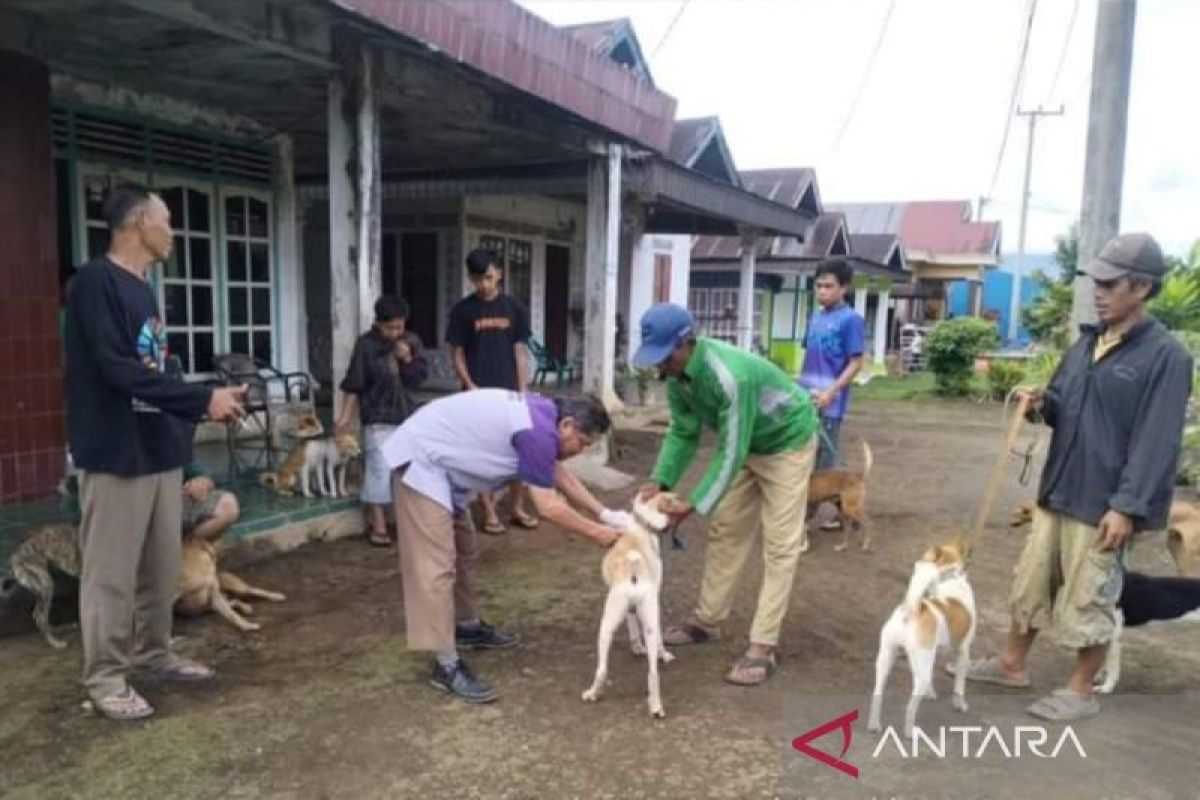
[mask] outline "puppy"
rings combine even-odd
[[[36,528],[10,556],[9,565],[12,581],[28,590],[35,598],[33,621],[51,647],[62,648],[67,645],[55,636],[50,624],[50,614],[54,593],[54,585],[51,568],[77,579],[82,571],[77,528],[69,524],[48,524]],[[276,601],[284,601],[285,595],[252,587],[232,574],[217,571],[216,550],[210,543],[189,537],[183,541],[181,570],[176,596],[176,609],[184,613],[194,614],[209,610],[215,611],[243,631],[257,630],[259,626],[238,616],[234,607],[248,614],[252,610],[247,604],[228,601],[223,592],[242,597],[253,597]]]
[[[294,495],[298,487],[304,497],[313,497],[311,479],[315,473],[318,493],[322,496],[339,497],[345,495],[345,466],[349,460],[361,454],[361,450],[356,439],[349,434],[340,437],[308,439],[300,441],[277,470],[260,473],[259,484],[275,489],[277,493],[286,496]]]
[[[905,736],[909,737],[916,722],[917,709],[925,696],[936,698],[932,682],[937,650],[946,649],[954,653],[956,661],[953,706],[964,713],[968,708],[965,698],[965,683],[969,660],[969,650],[975,634],[976,616],[974,596],[965,572],[965,556],[962,546],[956,543],[931,548],[915,564],[904,602],[896,608],[882,629],[876,664],[876,677],[868,721],[869,731],[880,731],[883,693],[898,650],[904,649],[912,673],[913,689],[907,707],[904,725]]]
[[[1180,577],[1200,578],[1200,508],[1190,503],[1176,500],[1170,508],[1167,537],[1167,547],[1175,563]]]
[[[636,655],[646,654],[648,663],[648,704],[651,717],[665,718],[660,692],[658,661],[671,662],[674,656],[665,650],[660,623],[659,596],[662,574],[662,565],[657,534],[669,528],[669,518],[659,510],[661,502],[669,501],[670,494],[661,494],[647,501],[635,500],[633,508],[634,525],[625,531],[603,557],[602,572],[606,584],[609,588],[598,636],[597,668],[591,687],[582,693],[582,699],[588,703],[599,700],[607,680],[608,657],[613,635],[623,617],[626,621],[632,652]]]
[[[861,532],[863,539],[861,549],[868,552],[871,544],[871,535],[865,511],[866,481],[873,465],[872,451],[864,438],[862,442],[864,460],[862,470],[839,468],[812,472],[809,481],[806,518],[810,518],[823,502],[831,502],[836,506],[838,516],[843,532],[843,540],[834,548],[838,552],[844,551],[849,545],[851,527]],[[807,552],[809,543],[806,524],[800,551]]]
[[[1200,623],[1200,579],[1180,577],[1156,577],[1128,571],[1125,576],[1116,614],[1116,627],[1107,653],[1106,660],[1096,691],[1106,694],[1113,692],[1120,677],[1121,635],[1126,627],[1140,627],[1171,622],[1183,622]]]

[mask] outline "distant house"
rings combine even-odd
[[[805,167],[746,171],[740,173],[741,184],[747,190],[817,216],[805,238],[782,236],[759,238],[755,244],[754,346],[790,370],[798,370],[812,302],[811,278],[819,261],[836,255],[847,258],[855,270],[856,288],[852,301],[866,321],[871,354],[881,361],[892,338],[890,293],[895,285],[909,280],[903,249],[895,235],[851,236],[844,215],[823,209],[814,171]],[[738,237],[701,236],[694,242],[691,253],[692,265],[689,305],[705,334],[732,341],[736,335],[736,314],[740,293],[740,265],[744,244]]]
[[[981,316],[997,320],[999,333],[1006,345],[1022,347],[1030,344],[1030,337],[1023,325],[1019,325],[1016,340],[1008,340],[1008,331],[1012,286],[1017,267],[1016,255],[1003,256],[998,268],[986,272],[982,287]],[[1041,295],[1043,288],[1031,278],[1039,270],[1051,276],[1058,276],[1058,267],[1053,253],[1026,255],[1021,271],[1022,278],[1019,308],[1024,309]],[[966,281],[956,281],[948,286],[948,313],[953,316],[964,316],[971,313],[971,285]]]
[[[998,221],[972,221],[971,202],[964,200],[948,201],[915,201],[883,203],[828,203],[825,209],[844,213],[851,235],[888,234],[898,236],[903,243],[906,260],[912,272],[913,283],[896,290],[897,317],[904,322],[930,322],[944,319],[947,313],[947,287],[958,280],[967,283],[969,313],[976,315],[982,313],[983,285],[986,272],[997,265],[1000,259],[1001,225]]]

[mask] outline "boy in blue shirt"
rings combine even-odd
[[[809,391],[820,414],[822,431],[816,466],[817,470],[830,469],[839,465],[838,442],[841,424],[849,403],[849,385],[861,369],[864,350],[864,322],[861,316],[844,302],[854,274],[845,258],[830,258],[819,263],[815,275],[815,292],[820,308],[810,322],[805,344],[806,352],[799,380],[801,386]]]

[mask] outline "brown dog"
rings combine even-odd
[[[848,548],[851,526],[863,535],[862,551],[870,550],[871,538],[865,510],[866,482],[873,464],[872,451],[864,438],[862,444],[864,459],[861,470],[838,468],[812,472],[809,481],[806,516],[810,518],[815,510],[823,503],[830,502],[836,506],[843,533],[843,540],[834,548],[838,553]],[[804,531],[801,552],[807,551],[809,546],[807,530]]]
[[[1171,504],[1167,535],[1167,546],[1181,577],[1200,577],[1200,508],[1188,502],[1176,501]]]
[[[54,583],[51,568],[72,577],[79,577],[81,565],[77,528],[71,524],[57,523],[40,526],[32,532],[10,557],[9,566],[12,582],[21,585],[35,597],[34,623],[50,645],[57,648],[66,647],[65,643],[54,636],[50,623],[50,612],[54,594]],[[190,537],[183,540],[181,566],[175,609],[184,614],[198,614],[212,609],[242,631],[258,630],[260,626],[243,618],[236,612],[251,613],[251,607],[239,601],[226,598],[224,592],[234,596],[260,598],[278,602],[285,599],[284,595],[252,587],[230,573],[217,571],[216,551],[212,544]],[[0,588],[0,592],[12,591],[10,587]]]

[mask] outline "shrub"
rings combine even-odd
[[[999,339],[995,325],[976,318],[963,317],[939,323],[927,337],[924,347],[928,368],[934,373],[939,393],[960,396],[969,395],[975,360],[983,351],[998,345]]]
[[[1012,361],[994,360],[988,364],[987,376],[991,397],[997,400],[1004,400],[1012,390],[1023,382],[1026,376],[1026,369],[1020,364]]]

